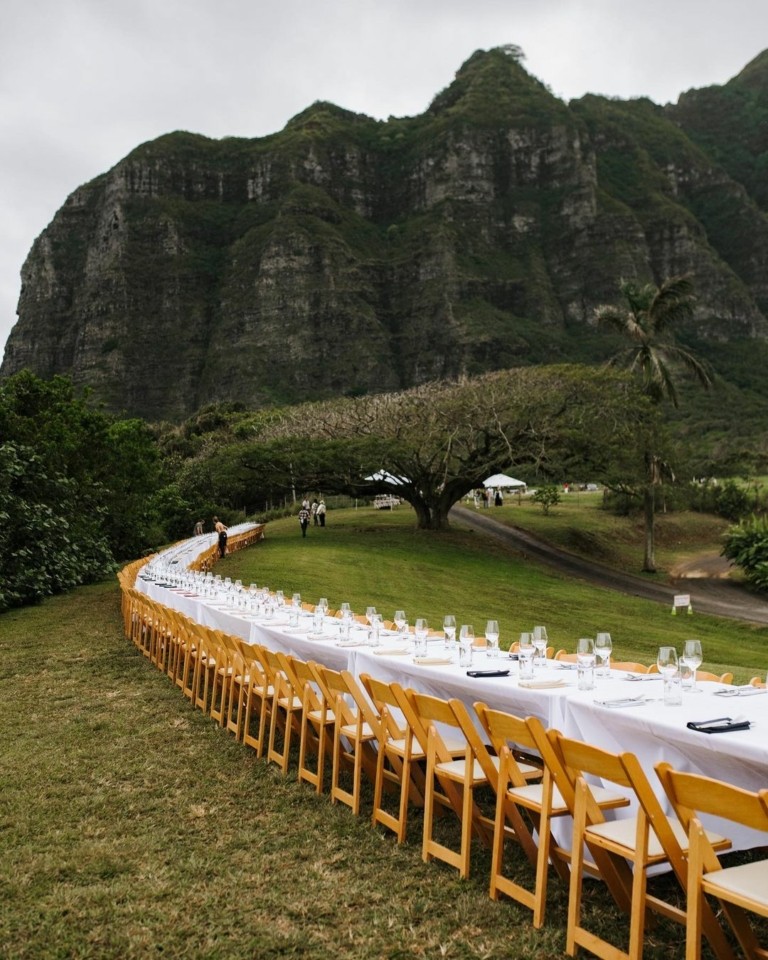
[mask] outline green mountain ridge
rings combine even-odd
[[[618,278],[658,282],[674,274],[693,272],[699,300],[694,322],[681,338],[707,353],[732,383],[764,402],[764,380],[756,372],[765,359],[768,321],[768,51],[725,85],[684,93],[675,105],[660,106],[647,99],[623,101],[592,95],[565,104],[525,70],[517,47],[475,52],[421,115],[377,120],[323,101],[313,103],[268,137],[213,139],[179,130],[138,146],[112,169],[74,191],[34,244],[23,267],[18,321],[7,343],[0,377],[27,367],[40,376],[68,373],[111,409],[155,420],[179,421],[207,403],[231,400],[259,406],[408,387],[428,380],[532,363],[604,360],[617,344],[591,324],[595,305],[616,299]]]

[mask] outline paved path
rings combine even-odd
[[[665,583],[623,573],[559,549],[518,528],[506,526],[482,511],[456,506],[451,510],[451,519],[467,528],[474,529],[514,547],[524,556],[530,556],[564,574],[613,590],[666,604],[671,608],[674,594],[690,594],[694,611],[755,623],[768,624],[768,602],[739,585],[724,579],[721,564],[714,577],[675,576]]]

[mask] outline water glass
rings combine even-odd
[[[679,670],[673,674],[665,675],[663,683],[663,701],[665,706],[679,706],[682,702],[682,689],[681,676]]]
[[[576,662],[577,664],[577,689],[586,691],[594,689],[595,683],[595,651],[594,640],[591,638],[580,638],[577,642]]]
[[[375,613],[371,615],[369,638],[369,644],[373,647],[378,647],[380,643],[380,633],[382,625],[382,614]],[[351,618],[345,622],[351,627]]]
[[[451,652],[455,649],[456,641],[456,621],[454,615],[446,615],[443,622],[444,640],[444,646],[445,650]]]
[[[610,669],[610,658],[612,650],[612,642],[610,633],[604,632],[597,632],[595,640],[595,653],[598,659],[597,675],[605,677],[609,675]]]
[[[657,666],[662,677],[672,676],[678,673],[678,659],[675,647],[671,646],[661,646],[657,656]]]
[[[473,653],[474,641],[474,631],[472,625],[462,625],[460,629],[459,650],[459,665],[467,667],[471,666]]]
[[[546,627],[542,626],[535,626],[532,635],[532,641],[539,658],[540,665],[543,666],[546,659],[546,649],[548,645],[548,636]]]
[[[497,658],[499,651],[499,631],[498,622],[494,620],[487,620],[485,631],[485,636],[487,643],[487,649],[486,653],[489,658]]]
[[[426,656],[427,652],[428,623],[425,618],[417,618],[415,622],[414,633],[415,637],[414,650],[416,656]]]
[[[396,610],[394,614],[393,622],[395,623],[396,628],[398,632],[402,632],[407,622],[406,616],[404,610]]]

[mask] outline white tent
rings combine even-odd
[[[525,483],[504,474],[495,474],[483,481],[483,486],[487,488],[513,488],[522,489],[526,487]]]
[[[406,478],[398,477],[385,470],[380,470],[372,475],[364,478],[366,482],[383,482],[392,485],[402,485],[408,482]]]

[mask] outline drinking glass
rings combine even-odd
[[[488,620],[485,629],[485,637],[488,645],[487,650],[487,657],[494,658],[498,656],[499,646],[499,631],[498,622],[494,620]]]
[[[298,609],[301,605],[301,596],[299,592],[294,592],[292,596],[292,603],[294,607]]]
[[[404,610],[396,610],[394,614],[394,622],[398,632],[403,632],[404,627],[406,623],[406,616]]]
[[[593,638],[580,638],[577,642],[576,658],[577,666],[577,688],[580,690],[592,690],[594,686],[595,658],[595,646]]]
[[[368,606],[366,609],[366,619],[370,625],[373,616],[377,613],[375,606]]]
[[[674,676],[678,671],[678,658],[676,648],[672,646],[663,646],[659,648],[657,659],[657,665],[660,673],[665,679]]]
[[[340,609],[342,619],[349,619],[352,615],[351,608],[349,602],[342,602]]]
[[[700,692],[696,682],[696,671],[703,661],[701,642],[694,639],[685,641],[683,653],[681,660],[692,670],[692,679],[691,692]]]
[[[523,632],[519,635],[518,650],[519,676],[522,679],[531,679],[534,674],[534,660],[535,648],[533,642],[533,635],[529,632]]]
[[[321,597],[316,605],[316,609],[321,610],[323,617],[327,614],[328,608],[328,601],[326,597]]]
[[[415,654],[418,656],[425,656],[427,652],[428,620],[424,618],[416,618],[414,629],[415,639]]]
[[[379,646],[380,640],[380,632],[383,618],[381,614],[373,613],[370,620],[370,625],[369,642],[370,646],[375,647]],[[346,621],[351,627],[351,619]]]
[[[606,632],[597,632],[595,640],[595,652],[599,660],[598,670],[597,671],[599,676],[608,676],[610,669],[610,657],[612,650],[612,642],[610,633]]]
[[[532,638],[534,647],[539,657],[540,666],[543,666],[546,659],[546,650],[548,643],[548,636],[546,627],[542,626],[535,626],[533,631]]]
[[[446,615],[443,622],[444,640],[444,646],[446,650],[453,651],[455,647],[456,637],[456,623],[455,616],[451,615]]]
[[[473,649],[474,643],[474,630],[472,625],[462,625],[460,629],[459,640],[459,662],[460,666],[470,666],[472,662]]]

